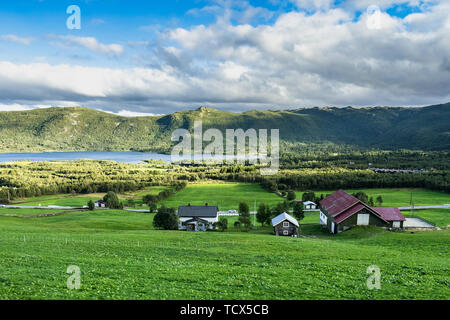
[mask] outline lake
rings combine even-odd
[[[0,153],[0,163],[15,161],[70,161],[82,159],[99,160],[108,160],[126,163],[139,163],[145,160],[158,160],[167,162],[171,162],[171,155],[154,153],[134,152],[118,152],[114,151],[110,152],[106,151],[82,151],[80,152],[57,152],[35,153]],[[223,156],[222,159],[245,159],[245,156]],[[248,159],[257,159],[257,156],[247,156]],[[205,155],[204,159],[210,159],[211,157]]]
[[[83,159],[98,160],[109,160],[127,163],[139,163],[145,160],[155,160],[170,161],[170,155],[154,153],[132,152],[118,152],[96,151],[88,151],[84,152],[57,152],[35,153],[0,153],[0,163],[15,161],[67,161]]]

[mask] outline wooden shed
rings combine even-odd
[[[298,237],[299,225],[297,220],[288,214],[287,213],[283,213],[279,215],[272,219],[272,225],[274,229],[274,232],[276,236],[287,236]]]

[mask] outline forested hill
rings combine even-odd
[[[281,140],[290,143],[327,143],[351,145],[373,148],[394,149],[400,148],[430,150],[450,150],[450,103],[445,104],[419,108],[398,108],[386,107],[364,108],[315,108],[284,111],[253,111],[242,113],[235,113],[200,107],[196,110],[178,112],[164,116],[128,118],[81,107],[39,109],[28,111],[0,112],[0,152],[21,152],[105,150],[169,151],[171,147],[170,136],[174,129],[181,128],[192,128],[195,120],[203,120],[204,129],[212,127],[220,129],[279,128]]]

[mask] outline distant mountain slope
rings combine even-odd
[[[420,108],[395,108],[387,107],[365,108],[315,108],[284,111],[253,111],[242,113],[225,112],[203,107],[196,110],[178,112],[164,116],[128,118],[81,107],[39,109],[28,111],[0,112],[0,152],[22,152],[104,150],[117,151],[131,150],[150,151],[169,151],[171,147],[170,136],[174,129],[181,128],[191,129],[195,120],[203,120],[204,130],[213,127],[221,130],[243,128],[267,129],[280,128],[280,140],[292,143],[300,142],[307,143],[330,143],[389,149],[401,148],[431,150],[450,150],[450,103]]]

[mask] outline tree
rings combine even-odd
[[[112,191],[109,191],[104,197],[103,199],[106,203],[109,208],[114,209],[123,209],[123,205],[120,201],[116,193]]]
[[[91,212],[92,211],[95,209],[95,204],[91,199],[88,203],[88,208]]]
[[[240,229],[241,225],[242,224],[238,221],[235,221],[234,226],[236,229]]]
[[[269,221],[267,220],[270,220],[271,213],[270,208],[269,206],[263,203],[260,203],[256,214],[256,220],[262,224],[263,227],[265,225],[263,224]]]
[[[250,213],[248,204],[245,202],[241,202],[239,205],[239,214],[240,212],[239,221],[240,223],[245,226],[246,229],[249,229],[251,225]]]
[[[294,191],[288,191],[287,195],[287,199],[290,201],[292,201],[296,199],[296,195]]]
[[[288,201],[284,201],[277,204],[271,211],[271,215],[272,217],[277,216],[280,214],[284,213],[289,211],[289,203]]]
[[[149,203],[151,202],[156,203],[158,202],[158,197],[154,195],[148,194],[143,197],[143,202],[148,204]]]
[[[167,230],[177,230],[178,228],[178,218],[176,214],[175,213],[175,209],[173,208],[168,208],[164,205],[159,208],[159,209],[153,220],[153,225],[155,228]]]
[[[135,207],[135,201],[132,199],[128,199],[127,204],[128,207],[133,208]]]
[[[383,199],[381,195],[379,195],[376,199],[377,202],[380,207],[381,207],[383,203]]]
[[[303,193],[302,197],[302,201],[304,202],[308,201],[312,201],[312,202],[316,201],[316,197],[314,192],[312,191],[307,191]]]
[[[239,213],[242,214],[249,214],[250,210],[249,212],[249,205],[245,202],[240,202],[239,205]]]
[[[369,202],[369,204],[372,208],[374,205],[374,201],[373,197],[370,197]]]
[[[304,218],[304,206],[302,202],[296,202],[293,209],[293,213],[296,219],[300,221]]]
[[[152,213],[154,213],[157,209],[157,204],[154,202],[149,202],[148,204],[149,208],[149,212]]]
[[[360,192],[355,193],[352,195],[362,202],[366,204],[369,204],[369,198],[367,194],[363,192],[360,191]]]
[[[221,232],[224,232],[228,227],[228,220],[225,218],[221,218],[217,224],[218,227]]]

